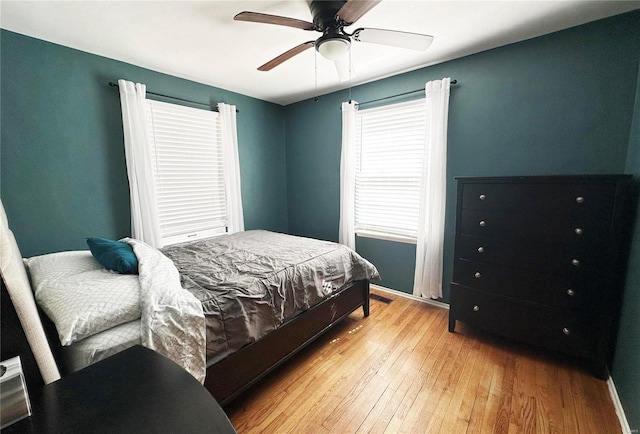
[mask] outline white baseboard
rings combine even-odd
[[[632,433],[631,429],[629,425],[616,388],[611,376],[608,377],[607,383],[610,395],[617,415],[622,429],[623,434],[637,434],[637,430],[635,433]]]
[[[446,303],[438,301],[431,299],[420,297],[400,291],[388,288],[375,284],[371,283],[370,288],[395,295],[411,299],[417,301],[435,306],[440,308],[449,309],[449,305]]]

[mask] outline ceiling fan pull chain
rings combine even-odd
[[[317,50],[314,50],[314,78],[315,82],[314,95],[314,102],[318,102],[319,101],[317,89],[318,89],[318,84],[317,86],[318,81],[317,64]]]
[[[348,54],[349,56],[349,101],[352,102],[352,50],[349,50]]]

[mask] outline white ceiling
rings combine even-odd
[[[312,21],[307,0],[255,1],[22,1],[0,0],[0,26],[5,29],[99,55],[283,105],[316,96],[315,66],[317,62],[317,95],[348,87],[349,83],[340,81],[333,64],[310,49],[268,72],[257,71],[257,67],[294,46],[319,37],[320,33],[273,25],[233,21],[234,15],[244,10],[291,17]],[[568,1],[422,1],[384,0],[347,30],[351,31],[358,27],[371,27],[430,34],[436,38],[430,48],[423,52],[363,43],[352,44],[352,59],[356,76],[351,80],[354,85],[449,60],[639,8],[640,1]]]

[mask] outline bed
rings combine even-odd
[[[365,318],[369,313],[369,280],[379,278],[374,266],[351,250],[340,244],[265,231],[248,231],[166,247],[160,252],[136,240],[126,239],[121,241],[131,245],[140,262],[140,274],[122,274],[106,270],[89,251],[62,252],[30,258],[24,260],[43,319],[49,342],[62,373],[74,371],[137,344],[148,346],[166,355],[194,374],[221,404],[225,405],[356,309],[362,308]],[[155,286],[169,286],[171,291],[161,288],[154,296]],[[159,317],[156,312],[169,310],[169,314]],[[169,285],[177,275],[178,287]],[[165,271],[173,267],[176,273]]]

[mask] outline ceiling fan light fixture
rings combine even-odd
[[[349,51],[351,43],[348,37],[341,35],[335,35],[325,38],[321,36],[316,43],[316,49],[322,56],[328,60],[333,61],[337,60]]]

